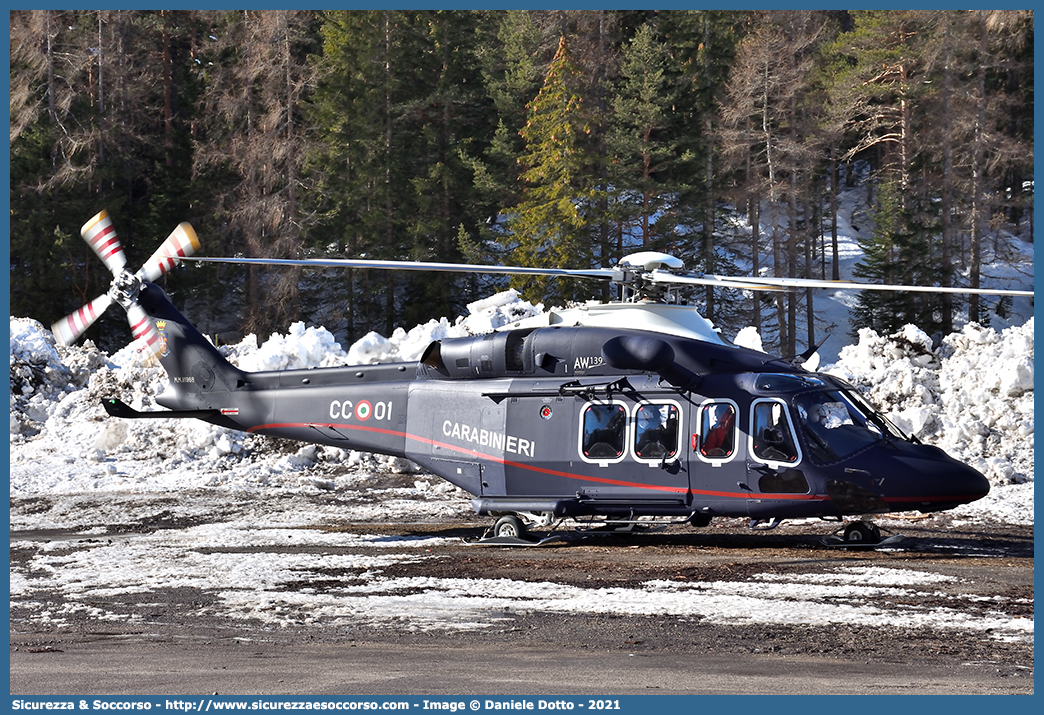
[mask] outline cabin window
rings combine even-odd
[[[735,404],[728,402],[710,402],[701,406],[699,420],[699,428],[698,451],[701,458],[708,461],[727,460],[732,458],[736,450],[737,410]]]
[[[626,443],[627,419],[627,411],[624,405],[619,403],[593,403],[586,406],[582,412],[581,453],[585,461],[602,462],[615,462],[623,459]]]
[[[780,401],[772,400],[757,400],[752,407],[751,453],[755,459],[765,462],[796,464],[799,460],[800,456],[786,405]]]
[[[679,406],[669,403],[658,403],[654,404],[640,404],[635,407],[634,416],[633,451],[636,460],[660,463],[675,459],[679,451],[680,425]]]

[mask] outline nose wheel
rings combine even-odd
[[[870,545],[879,543],[881,540],[881,534],[877,525],[870,522],[860,521],[849,523],[845,528],[842,535],[844,543],[853,545],[864,544]]]
[[[905,537],[901,534],[894,534],[884,539],[877,524],[865,521],[857,521],[849,523],[833,534],[822,538],[823,545],[834,548],[851,549],[872,549],[884,547],[894,547],[904,541]]]

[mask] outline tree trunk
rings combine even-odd
[[[987,101],[985,86],[985,58],[987,54],[985,24],[980,10],[977,30],[979,43],[980,61],[978,65],[976,81],[976,94],[977,98],[973,144],[972,185],[972,202],[970,216],[971,228],[969,266],[970,287],[976,289],[980,287],[981,255],[981,248],[985,209],[983,205],[984,157],[985,106]],[[968,321],[973,322],[981,321],[979,296],[972,293],[969,297],[968,312]]]
[[[756,277],[760,275],[760,195],[756,194],[749,199],[750,206],[749,211],[752,234],[751,239],[752,276]],[[761,314],[760,291],[754,291],[753,296],[752,325],[761,334]]]
[[[715,217],[714,208],[715,204],[713,174],[713,146],[712,123],[709,112],[705,118],[704,125],[707,144],[706,150],[705,169],[704,246],[705,261],[706,265],[705,270],[709,275],[716,272],[714,249],[714,233]],[[707,285],[706,294],[706,317],[713,322],[715,315],[715,299],[713,287]]]
[[[831,190],[830,194],[831,206],[831,235],[832,257],[832,267],[831,274],[832,280],[840,280],[838,233],[839,164],[832,149],[831,152]]]
[[[162,57],[162,80],[164,103],[163,111],[164,143],[166,151],[165,163],[171,168],[174,164],[173,149],[173,121],[172,98],[172,84],[173,66],[170,48],[170,38],[166,23],[168,11],[162,9],[160,13],[162,26],[161,35]]]
[[[953,132],[951,112],[952,82],[952,64],[949,13],[943,13],[944,31],[944,50],[945,54],[942,80],[943,108],[942,116],[943,126],[943,168],[941,180],[941,252],[942,286],[951,288],[953,281],[952,252],[952,229],[951,214],[952,210]],[[953,295],[945,292],[941,297],[942,311],[940,328],[943,334],[947,335],[953,332]]]

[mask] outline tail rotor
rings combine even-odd
[[[107,211],[102,211],[81,227],[81,235],[114,275],[108,291],[52,325],[52,332],[60,345],[71,345],[114,303],[118,303],[126,310],[134,339],[142,342],[146,349],[154,352],[159,349],[159,334],[148,315],[138,302],[137,297],[143,283],[155,281],[178,265],[181,258],[193,255],[200,245],[197,235],[189,223],[181,223],[136,273],[126,271],[126,258]]]

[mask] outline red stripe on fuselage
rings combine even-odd
[[[830,501],[830,496],[819,494],[783,494],[717,491],[652,485],[590,476],[555,470],[510,460],[476,451],[468,448],[410,434],[405,432],[369,426],[328,423],[272,423],[247,428],[247,432],[307,427],[322,427],[352,430],[382,434],[408,439],[475,457],[533,472],[588,482],[679,494],[691,493],[695,495],[734,499],[754,499],[762,501]],[[881,497],[883,501],[890,504],[917,503],[924,505],[974,501],[975,497],[970,498],[966,495],[924,497],[914,496]]]
[[[734,499],[755,499],[763,501],[830,501],[829,496],[820,494],[782,494],[718,491],[654,485],[585,475],[556,470],[506,459],[456,445],[399,431],[370,426],[332,423],[275,423],[255,426],[245,430],[249,432],[307,427],[323,427],[383,434],[411,440],[528,471],[587,482],[680,494],[691,493],[696,495]],[[906,496],[882,497],[883,501],[890,504],[917,503],[924,505],[939,503],[965,502],[975,500],[965,495],[948,496]]]
[[[361,431],[400,437],[443,448],[463,454],[538,473],[582,481],[617,486],[680,494],[692,493],[704,496],[712,496],[741,499],[792,500],[821,501],[828,500],[827,496],[810,494],[785,494],[773,495],[723,492],[708,490],[691,489],[684,487],[661,486],[585,475],[561,471],[506,459],[467,448],[399,431],[368,426],[330,423],[272,423],[252,427],[245,430],[249,432],[307,427],[322,427]]]

